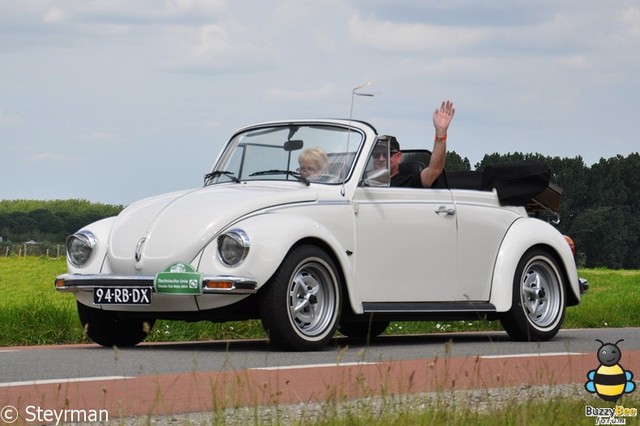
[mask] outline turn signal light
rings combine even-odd
[[[233,287],[233,283],[228,281],[205,281],[203,285],[207,288],[214,289],[232,289]]]

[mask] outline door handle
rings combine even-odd
[[[453,208],[448,208],[444,206],[440,206],[436,211],[435,209],[435,213],[438,214],[455,215],[455,209]]]

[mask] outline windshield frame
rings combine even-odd
[[[351,179],[359,156],[367,137],[366,131],[357,126],[345,121],[289,121],[285,122],[269,122],[244,128],[234,134],[221,153],[211,173],[205,176],[205,186],[220,183],[256,181],[285,181],[300,182],[304,184],[317,183],[329,185],[341,185]],[[328,162],[323,174],[309,177],[299,163],[301,154],[309,148],[326,149],[325,162]]]

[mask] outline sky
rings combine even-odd
[[[455,102],[456,114],[449,130],[448,148],[476,164],[485,154],[519,152],[583,159],[587,167],[603,159],[640,151],[640,3],[628,0],[449,0],[445,1],[323,0],[57,0],[0,0],[0,168],[3,177],[0,199],[84,199],[95,202],[126,205],[145,197],[201,186],[203,175],[210,171],[219,152],[237,128],[257,122],[299,118],[349,118],[352,88],[369,81],[371,97],[356,97],[352,117],[372,123],[380,133],[396,135],[403,148],[432,148],[433,141],[432,111],[446,98]]]

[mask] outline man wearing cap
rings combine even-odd
[[[407,173],[401,173],[399,167],[402,160],[402,155],[399,144],[396,138],[392,136],[389,137],[390,174],[391,178],[391,186],[400,187],[430,188],[443,171],[446,157],[446,149],[447,131],[450,123],[455,113],[453,103],[449,101],[443,101],[439,109],[436,109],[433,115],[433,122],[435,129],[435,138],[433,148],[428,166],[419,172]],[[376,168],[380,165],[381,161],[380,157],[374,159]],[[386,159],[382,159],[385,164],[381,167],[386,167]]]

